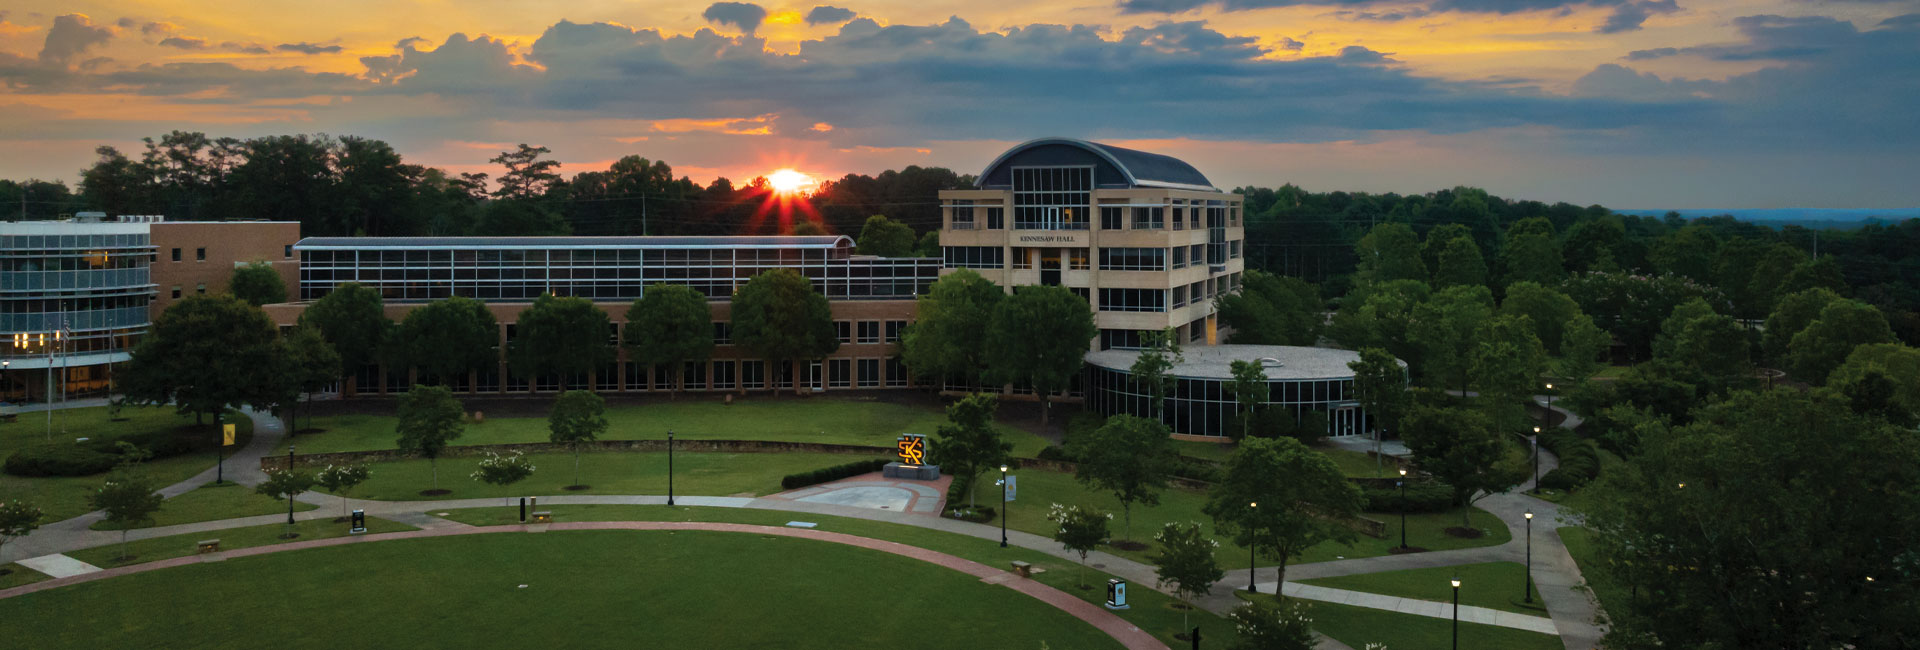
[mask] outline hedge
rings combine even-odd
[[[122,460],[119,443],[124,442],[146,451],[149,459],[162,459],[191,453],[195,448],[187,439],[169,432],[150,432],[100,440],[91,440],[74,444],[58,443],[36,445],[23,448],[8,457],[0,471],[11,475],[27,477],[70,476],[86,476],[109,471]]]
[[[1539,435],[1540,446],[1555,454],[1559,460],[1559,467],[1540,477],[1541,488],[1568,490],[1582,486],[1599,476],[1601,468],[1597,445],[1592,441],[1567,430],[1554,430]]]
[[[852,462],[811,471],[787,475],[781,481],[782,489],[790,490],[881,470],[890,460],[882,458]]]
[[[1401,489],[1396,487],[1363,487],[1363,493],[1367,500],[1367,511],[1397,513],[1401,512],[1414,513],[1439,512],[1446,511],[1455,506],[1452,486],[1436,480],[1423,481],[1408,481],[1403,499]]]
[[[1170,473],[1174,477],[1207,483],[1215,483],[1222,479],[1223,471],[1219,465],[1211,461],[1179,455]],[[1035,455],[1040,460],[1076,463],[1080,460],[1065,448],[1060,446],[1048,446]]]

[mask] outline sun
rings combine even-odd
[[[815,180],[810,176],[789,168],[782,168],[767,175],[767,181],[776,193],[790,195],[803,193],[815,184]]]

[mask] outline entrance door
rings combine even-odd
[[[1061,285],[1062,257],[1061,249],[1049,248],[1042,251],[1042,258],[1040,268],[1041,284],[1049,286],[1057,286]]]

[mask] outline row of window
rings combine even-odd
[[[561,390],[634,391],[791,389],[794,385],[793,362],[770,364],[763,360],[718,360],[684,364],[676,378],[675,365],[650,365],[632,362],[611,364],[594,373],[570,375],[549,374],[530,378],[513,374],[490,371],[448,378],[447,383],[457,392],[555,392]],[[909,386],[909,373],[898,358],[836,358],[806,363],[804,375],[797,379],[807,388],[896,388]],[[356,374],[357,389],[363,393],[402,392],[415,381],[404,368],[368,366]]]
[[[150,235],[142,233],[138,234],[122,234],[44,235],[10,235],[0,236],[0,251],[5,251],[9,254],[16,254],[22,251],[33,251],[59,249],[97,249],[150,247]]]
[[[943,246],[943,264],[949,268],[972,268],[999,269],[1004,267],[1004,248],[996,246]]]
[[[629,301],[639,298],[647,285],[666,284],[686,286],[716,300],[730,299],[734,291],[767,268],[791,268],[811,280],[817,290],[831,300],[898,299],[923,294],[939,274],[939,261],[919,258],[856,258],[826,261],[818,266],[788,267],[699,267],[591,268],[552,269],[525,267],[481,268],[432,267],[428,268],[365,267],[301,268],[301,298],[307,300],[318,299],[342,283],[357,282],[381,292],[389,300],[432,300],[455,296],[487,300],[525,300],[547,293],[606,301]]]
[[[849,249],[770,248],[764,249],[715,247],[711,248],[660,249],[629,248],[586,250],[560,249],[506,249],[496,250],[458,249],[407,249],[373,248],[349,250],[302,249],[303,266],[326,267],[334,266],[477,267],[583,267],[749,265],[796,266],[849,258]]]
[[[1167,270],[1167,249],[1157,248],[1137,248],[1114,247],[1100,249],[1100,270],[1136,270],[1159,271]]]
[[[1091,387],[1088,409],[1105,415],[1126,414],[1151,418],[1158,412],[1173,432],[1193,435],[1224,436],[1236,421],[1240,408],[1225,380],[1178,379],[1170,395],[1165,397],[1161,408],[1156,409],[1151,394],[1125,371],[1094,367],[1090,369]],[[1364,433],[1371,424],[1365,413],[1352,402],[1351,379],[1269,381],[1267,398],[1260,402],[1268,408],[1286,409],[1299,418],[1314,410],[1325,415],[1328,427],[1327,435],[1340,436]]]
[[[1113,312],[1163,312],[1167,310],[1167,290],[1155,289],[1112,289],[1105,288],[1100,289],[1098,310]]]

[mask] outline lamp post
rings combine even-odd
[[[667,505],[671,506],[675,504],[674,496],[673,475],[674,471],[673,462],[674,440],[674,433],[670,430],[667,435],[669,458],[669,491],[667,501]]]
[[[294,460],[295,446],[290,444],[289,447],[285,471],[291,474],[294,468]],[[294,514],[293,499],[291,493],[288,496],[288,517],[287,522],[289,526],[294,525]]]
[[[0,360],[0,394],[10,395],[11,384],[7,380],[7,372],[10,368],[10,360]]]
[[[1541,428],[1537,426],[1533,428],[1533,436],[1530,441],[1531,447],[1533,482],[1531,490],[1532,494],[1538,494],[1539,490],[1539,474],[1538,470],[1539,452],[1539,442],[1538,438],[1541,432]]]
[[[1531,522],[1534,516],[1530,509],[1523,514],[1526,520],[1526,579],[1524,601],[1529,604],[1533,602],[1531,596],[1532,591],[1531,576]]]
[[[1407,470],[1404,467],[1399,469],[1400,478],[1396,483],[1400,490],[1401,501],[1399,505],[1400,513],[1401,543],[1401,548],[1404,552],[1408,547],[1406,534],[1406,514],[1408,507],[1405,494]]]
[[[1551,426],[1553,422],[1552,417],[1552,403],[1554,386],[1551,382],[1545,384],[1547,399],[1547,412],[1544,417],[1545,424]]]
[[[1000,509],[1000,514],[1002,533],[1002,538],[999,545],[1003,548],[1008,547],[1007,524],[1007,498],[1008,494],[1007,477],[1008,465],[1002,464],[999,469],[1000,469],[1002,476],[1000,483],[1002,490],[1002,505]]]
[[[1452,633],[1452,646],[1453,650],[1458,650],[1458,622],[1459,590],[1462,582],[1456,577],[1451,579],[1453,594]]]
[[[1258,593],[1254,567],[1257,562],[1255,553],[1255,549],[1257,538],[1255,534],[1256,528],[1250,524],[1248,527],[1248,542],[1250,558],[1249,573],[1249,592]],[[1252,509],[1257,508],[1257,502],[1250,502],[1249,507]],[[1281,587],[1276,586],[1276,592],[1281,591]]]

